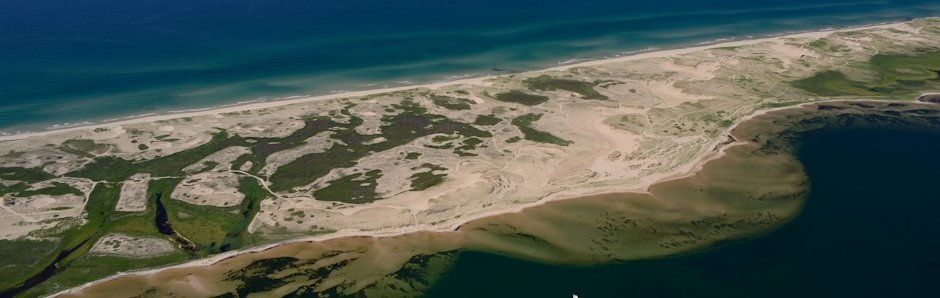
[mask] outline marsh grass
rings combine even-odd
[[[830,70],[819,72],[810,77],[792,82],[793,86],[821,96],[888,96],[894,98],[919,95],[923,91],[940,89],[940,79],[937,74],[940,69],[940,51],[932,50],[921,50],[914,54],[879,54],[872,57],[862,68],[874,72],[874,79],[867,81],[860,81],[851,79],[843,72],[836,70]]]

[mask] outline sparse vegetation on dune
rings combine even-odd
[[[381,126],[382,132],[381,137],[387,138],[385,142],[366,145],[365,141],[380,136],[364,136],[357,133],[355,128],[360,125],[361,121],[352,121],[345,127],[334,131],[333,138],[343,142],[335,144],[324,152],[305,155],[293,161],[278,168],[276,173],[270,177],[271,189],[275,191],[286,191],[295,187],[304,186],[327,174],[331,170],[335,168],[347,168],[357,165],[357,160],[366,156],[373,152],[379,152],[391,149],[408,143],[418,138],[434,134],[455,134],[467,137],[489,138],[493,134],[480,130],[468,124],[455,121],[445,116],[426,113],[427,109],[409,101],[393,106],[403,112],[392,115],[386,115],[382,120],[386,125]]]
[[[541,104],[548,101],[549,97],[546,96],[530,94],[519,90],[513,90],[506,92],[497,94],[495,98],[496,99],[503,102],[516,103],[528,106],[533,106]]]
[[[382,198],[375,191],[377,184],[376,180],[382,176],[381,170],[373,170],[368,172],[352,174],[330,182],[328,186],[319,189],[313,192],[313,196],[318,200],[325,201],[332,201],[356,204],[363,204],[372,202]]]
[[[472,101],[465,99],[451,97],[447,96],[437,95],[430,95],[431,99],[434,104],[441,107],[452,110],[467,110],[471,109]]]
[[[563,79],[557,78],[547,75],[542,75],[535,77],[529,78],[523,81],[529,89],[540,91],[545,91],[564,90],[580,94],[583,99],[589,99],[606,100],[609,98],[594,89],[595,85],[594,83],[587,82],[569,79]]]
[[[486,126],[490,126],[495,125],[503,121],[502,120],[502,119],[491,114],[487,115],[478,115],[473,123],[473,124],[477,125]]]
[[[446,168],[436,165],[426,163],[415,169],[425,169],[427,171],[417,172],[410,177],[411,182],[410,184],[412,190],[424,190],[442,183],[447,175],[442,173],[436,174],[433,172],[447,170]]]
[[[511,123],[517,127],[524,135],[524,139],[536,142],[551,144],[562,146],[566,146],[572,143],[572,142],[560,138],[550,133],[538,130],[531,126],[543,116],[540,114],[532,114],[530,113],[514,118]]]

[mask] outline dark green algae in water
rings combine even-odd
[[[815,105],[760,117],[755,126],[768,125],[786,127],[762,149],[793,152],[810,178],[811,188],[801,214],[784,226],[762,236],[696,253],[667,258],[625,262],[594,267],[568,267],[534,262],[478,251],[465,251],[459,254],[451,270],[426,293],[425,297],[570,297],[573,293],[583,297],[893,297],[937,295],[936,281],[940,280],[940,216],[940,191],[935,184],[940,166],[940,120],[935,107],[881,103],[833,103]],[[757,132],[756,138],[769,136]]]

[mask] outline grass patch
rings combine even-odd
[[[23,297],[36,297],[62,290],[64,288],[72,287],[96,280],[115,274],[115,272],[133,270],[183,262],[187,260],[187,255],[179,251],[168,255],[150,258],[126,258],[111,256],[105,256],[85,255],[73,262],[68,269],[54,276],[48,280],[38,285],[23,293]]]
[[[471,105],[472,101],[465,99],[451,97],[447,96],[437,95],[431,95],[430,97],[433,103],[438,106],[448,109],[453,110],[467,110],[471,109]]]
[[[217,249],[220,251],[226,251],[260,243],[262,239],[258,238],[254,235],[247,233],[248,226],[260,210],[260,203],[264,200],[272,196],[272,194],[262,187],[255,179],[248,177],[242,177],[239,182],[238,190],[245,195],[245,199],[239,207],[241,218],[229,228],[224,239]]]
[[[483,126],[491,126],[499,123],[503,120],[502,119],[492,114],[488,114],[490,115],[478,115],[473,123],[473,124]]]
[[[858,82],[850,80],[841,71],[829,70],[817,73],[810,77],[790,83],[796,87],[817,95],[824,96],[859,95],[864,95],[868,96],[878,94],[870,89],[865,83]]]
[[[513,90],[508,92],[498,94],[495,99],[505,102],[523,104],[523,105],[532,106],[540,104],[548,101],[549,97],[546,96],[530,94],[519,90]]]
[[[447,135],[437,135],[433,137],[432,136],[432,141],[437,143],[451,141],[455,139],[456,139],[456,137]]]
[[[0,256],[4,261],[0,268],[0,276],[9,277],[0,279],[0,290],[11,288],[21,281],[20,279],[32,274],[35,268],[41,268],[48,264],[48,260],[45,260],[46,256],[54,253],[58,245],[56,241],[18,240],[0,240]]]
[[[73,276],[70,266],[76,259],[80,258],[88,252],[98,238],[102,236],[112,224],[109,216],[113,211],[120,193],[120,187],[116,184],[100,183],[91,191],[86,207],[87,214],[85,224],[70,230],[61,238],[58,244],[52,252],[40,256],[41,260],[34,262],[35,266],[31,267],[25,274],[6,279],[10,284],[17,285],[40,272],[55,260],[60,251],[72,251],[57,263],[57,267],[65,269],[57,275]],[[34,291],[39,288],[48,287],[54,283],[47,279],[28,291]],[[112,274],[118,270],[111,268],[106,275]],[[33,252],[28,248],[22,248],[29,250],[18,253]],[[94,280],[106,276],[94,276]],[[18,252],[7,252],[16,254]],[[42,293],[50,293],[46,291]]]
[[[441,145],[424,145],[424,147],[434,149],[450,149],[454,147],[453,143],[449,142]]]
[[[39,168],[6,167],[0,167],[0,179],[6,180],[21,181],[31,184],[55,178],[55,176],[44,171]]]
[[[173,228],[177,233],[195,243],[199,251],[198,255],[207,255],[218,251],[219,245],[225,240],[229,229],[242,219],[241,213],[238,207],[221,207],[196,205],[169,198],[169,193],[163,192],[165,200],[162,200]],[[181,212],[190,215],[181,217]]]
[[[30,187],[28,184],[24,183],[15,183],[17,184],[7,185],[0,184],[0,196],[7,194],[13,194],[18,193],[24,191]]]
[[[408,152],[405,157],[406,160],[415,160],[419,158],[422,154],[417,152]]]
[[[460,156],[477,156],[477,154],[469,152],[476,149],[479,144],[480,144],[484,141],[478,138],[472,137],[463,140],[462,145],[454,149],[454,153]]]
[[[553,135],[550,133],[538,130],[531,127],[532,124],[540,119],[543,115],[530,113],[528,114],[522,115],[515,118],[510,122],[514,125],[517,126],[524,135],[524,139],[536,142],[559,145],[560,146],[566,146],[572,143],[571,141],[565,140]]]
[[[435,174],[432,172],[447,170],[447,168],[432,164],[426,163],[415,169],[425,168],[427,171],[415,173],[410,176],[412,190],[418,191],[427,189],[443,182],[447,174]]]
[[[866,82],[851,80],[844,73],[834,70],[830,70],[819,72],[810,77],[792,82],[793,86],[821,96],[874,96],[878,95],[895,96],[912,96],[929,89],[940,89],[940,80],[937,72],[940,68],[940,51],[929,51],[925,50],[915,55],[885,54],[879,54],[872,57],[865,68],[875,72],[875,79]]]
[[[230,230],[243,218],[241,210],[242,206],[222,207],[196,205],[178,200],[172,199],[172,192],[182,180],[175,179],[163,179],[151,181],[148,190],[148,196],[152,198],[160,194],[170,224],[175,232],[196,244],[197,251],[195,255],[204,256],[218,252],[220,247]],[[154,222],[152,218],[148,218],[148,229],[154,229]],[[242,185],[245,181],[241,179],[239,188],[243,189]],[[253,196],[257,198],[257,191],[252,191]]]
[[[329,186],[316,190],[313,194],[315,199],[322,201],[332,201],[357,204],[368,203],[381,199],[375,192],[377,181],[382,175],[380,170],[374,170],[364,173],[357,173],[329,182]]]
[[[347,168],[357,165],[357,160],[374,152],[379,152],[391,149],[411,142],[418,138],[434,134],[452,135],[456,134],[468,137],[491,137],[492,134],[478,129],[469,124],[458,122],[444,116],[432,114],[428,114],[426,109],[407,100],[393,106],[402,112],[396,115],[387,115],[381,120],[388,124],[381,127],[383,134],[373,136],[364,136],[357,133],[354,129],[362,123],[361,119],[355,121],[351,120],[347,125],[339,129],[334,130],[333,138],[341,141],[323,152],[305,155],[280,167],[269,179],[273,183],[270,187],[274,191],[282,191],[309,184],[317,179],[326,175],[334,168]],[[382,136],[388,141],[368,145],[362,144],[373,138]],[[327,195],[331,198],[338,197],[333,195]]]
[[[70,139],[62,143],[58,148],[61,151],[83,157],[94,157],[95,155],[107,152],[111,147],[111,145],[95,143],[93,140],[83,139]]]
[[[241,156],[234,165],[239,166],[246,161],[252,161],[252,173],[263,168],[265,159],[272,153],[303,145],[306,139],[316,134],[341,125],[333,122],[327,117],[315,117],[307,120],[304,127],[283,138],[243,138],[237,135],[230,135],[224,131],[216,132],[210,141],[203,145],[162,157],[143,161],[131,161],[115,157],[99,157],[81,169],[68,174],[69,176],[86,178],[97,181],[105,181],[120,182],[137,173],[149,173],[155,176],[179,176],[183,174],[182,169],[199,161],[209,155],[231,146],[243,146],[251,149],[252,153]]]
[[[541,75],[541,76],[529,78],[523,81],[529,89],[537,91],[547,91],[564,90],[580,94],[583,99],[591,99],[606,100],[608,97],[598,92],[594,89],[595,85],[594,83],[568,79],[561,79],[552,77],[548,75]]]

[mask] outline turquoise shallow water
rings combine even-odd
[[[888,129],[847,129],[809,136],[799,151],[798,158],[804,165],[812,185],[804,210],[798,217],[781,228],[758,238],[680,257],[640,261],[589,268],[545,265],[481,252],[460,253],[453,268],[429,293],[428,297],[570,297],[574,293],[584,298],[599,297],[929,297],[937,295],[936,281],[940,278],[940,234],[937,230],[940,220],[936,215],[940,202],[940,192],[936,187],[936,171],[940,166],[940,134],[894,128]]]
[[[175,111],[304,94],[322,94],[337,90],[367,89],[443,80],[464,75],[481,75],[540,68],[587,58],[600,58],[648,48],[667,48],[726,38],[744,38],[795,31],[896,21],[908,18],[940,15],[940,2],[912,0],[849,1],[845,0],[809,1],[798,0],[638,1],[591,0],[587,1],[484,0],[474,1],[285,0],[269,1],[168,0],[143,2],[111,0],[75,1],[55,0],[12,0],[0,2],[0,112],[0,132],[46,129],[51,125]]]

